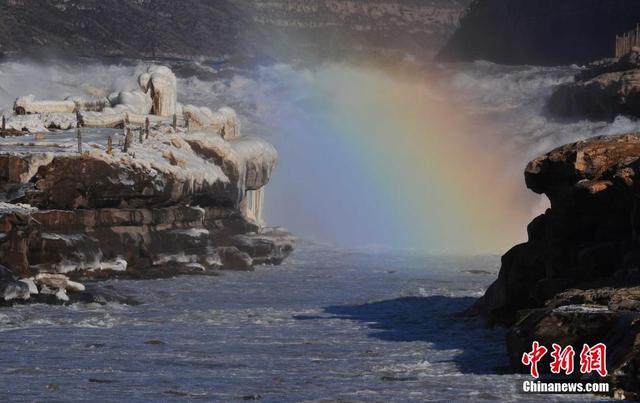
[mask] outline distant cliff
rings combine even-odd
[[[138,58],[147,57],[180,57],[201,55],[220,56],[234,51],[238,34],[238,25],[243,23],[237,9],[226,0],[212,2],[199,0],[80,0],[8,0],[0,3],[0,38],[0,51],[6,56],[49,56],[126,57]]]
[[[615,35],[625,32],[634,27],[640,20],[640,2],[633,0],[476,0],[471,6],[462,20],[459,28],[440,53],[438,59],[449,61],[467,61],[481,59],[503,64],[528,64],[543,65],[582,64],[596,59],[613,56]]]
[[[192,58],[201,56],[217,58],[254,56],[272,58],[304,55],[305,50],[319,56],[338,56],[351,53],[397,51],[418,54],[434,54],[454,31],[461,14],[470,0],[374,0],[182,0],[178,2],[169,0],[8,0],[0,3],[0,53],[6,56],[66,56],[147,58],[152,57]]]
[[[271,40],[269,45],[280,54],[284,54],[288,51],[302,52],[307,51],[322,55],[338,55],[348,52],[372,53],[401,51],[420,56],[433,56],[436,52],[454,32],[462,13],[471,0],[284,0],[236,0],[235,3],[241,5],[245,15],[251,18],[253,31],[265,31]]]

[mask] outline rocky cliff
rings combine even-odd
[[[525,171],[526,185],[534,192],[547,195],[552,207],[528,225],[528,241],[511,249],[503,257],[499,276],[471,311],[485,316],[490,322],[509,326],[508,347],[513,367],[521,368],[520,360],[524,352],[530,350],[534,340],[549,346],[554,343],[581,347],[583,342],[591,345],[601,342],[606,343],[609,380],[619,395],[634,399],[640,396],[639,368],[640,352],[640,260],[640,180],[640,134],[598,137],[560,147],[530,162]]]
[[[440,53],[440,59],[450,61],[468,61],[480,59],[503,64],[523,64],[546,65],[581,64],[597,59],[613,56],[615,36],[631,29],[640,21],[640,3],[634,0],[475,0],[461,21],[460,27]]]
[[[0,34],[3,39],[0,50],[5,56],[20,55],[48,57],[61,56],[152,58],[197,58],[260,57],[264,58],[297,57],[307,52],[323,56],[338,56],[355,52],[377,53],[389,51],[411,52],[421,54],[434,52],[455,29],[459,16],[469,0],[380,0],[374,1],[352,0],[183,0],[179,2],[168,0],[8,0],[0,9]]]
[[[273,38],[268,46],[272,46],[280,54],[291,54],[295,52],[298,56],[307,52],[315,55],[336,56],[352,53],[366,53],[405,52],[421,56],[433,55],[453,32],[457,26],[461,14],[470,0],[373,0],[251,0],[237,2],[242,3],[243,15],[250,17],[253,24],[253,30],[265,32],[268,38]]]
[[[637,49],[620,58],[607,58],[590,63],[575,76],[574,81],[562,85],[555,89],[548,102],[548,109],[551,114],[565,118],[586,118],[594,120],[606,120],[613,121],[617,115],[624,115],[634,117],[640,117],[640,53]]]
[[[244,23],[236,8],[226,0],[212,2],[197,0],[183,0],[178,2],[169,0],[64,0],[7,0],[0,9],[0,35],[3,39],[0,50],[6,57],[19,55],[68,58],[72,56],[149,58],[154,57],[175,57],[180,58],[202,56],[222,57],[237,51],[238,27]]]
[[[37,100],[32,96],[19,98],[14,105],[15,115],[3,117],[0,135],[0,302],[29,299],[31,294],[59,295],[55,300],[68,301],[67,292],[85,292],[84,288],[67,281],[100,278],[148,278],[188,273],[215,273],[218,268],[247,270],[257,264],[279,264],[293,249],[294,239],[286,230],[265,227],[260,217],[261,195],[277,162],[277,151],[262,139],[242,136],[235,112],[229,108],[212,109],[178,103],[176,80],[171,70],[163,66],[152,66],[138,77],[139,89],[111,94],[107,97],[91,99]]]

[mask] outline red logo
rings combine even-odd
[[[608,373],[606,367],[606,347],[603,343],[599,343],[591,347],[584,343],[580,356],[580,373],[587,374],[597,372],[601,377],[605,377]],[[551,373],[558,374],[562,371],[568,375],[574,373],[574,364],[575,352],[573,346],[568,346],[563,349],[560,345],[553,342],[551,356],[553,360],[550,365]],[[547,347],[541,346],[536,340],[532,344],[532,350],[523,354],[521,361],[523,365],[530,366],[530,373],[533,378],[539,378],[538,364],[548,351]]]
[[[530,372],[532,377],[537,378],[539,377],[538,370],[538,363],[547,352],[547,348],[543,346],[540,346],[538,342],[534,341],[532,344],[532,351],[529,353],[524,353],[522,357],[522,361],[523,365],[531,365]]]
[[[590,348],[587,344],[584,344],[580,356],[580,369],[581,373],[586,374],[595,371],[602,377],[607,376],[606,361],[606,347],[603,343],[599,343]]]
[[[568,346],[563,350],[559,344],[553,343],[552,346],[553,350],[551,354],[553,360],[551,364],[551,372],[555,374],[559,374],[563,369],[568,376],[574,371],[574,360],[575,352],[572,346]]]

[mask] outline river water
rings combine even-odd
[[[252,272],[225,272],[219,276],[199,276],[147,281],[111,281],[107,283],[142,303],[136,306],[79,304],[68,307],[40,305],[22,306],[0,310],[0,356],[2,360],[0,383],[0,401],[109,401],[238,401],[258,399],[267,402],[324,401],[426,401],[537,400],[517,392],[518,383],[525,376],[504,374],[507,366],[503,331],[486,329],[479,320],[455,316],[473,302],[496,276],[498,257],[439,257],[404,254],[343,251],[323,246],[304,244],[280,267],[262,267]]]

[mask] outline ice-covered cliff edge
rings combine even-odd
[[[73,279],[121,277],[145,278],[195,272],[206,272],[220,268],[247,269],[257,264],[281,262],[293,249],[293,238],[286,230],[264,227],[260,219],[260,196],[277,162],[277,151],[262,139],[240,136],[238,123],[233,110],[224,107],[215,112],[207,108],[180,104],[176,99],[175,81],[170,69],[153,67],[140,76],[138,91],[115,94],[106,100],[85,100],[39,101],[32,98],[17,100],[15,110],[20,114],[4,117],[0,141],[0,265],[8,266],[16,277],[27,278],[43,273],[63,274]],[[78,130],[58,129],[59,121],[69,122]],[[73,111],[60,111],[68,103]]]

